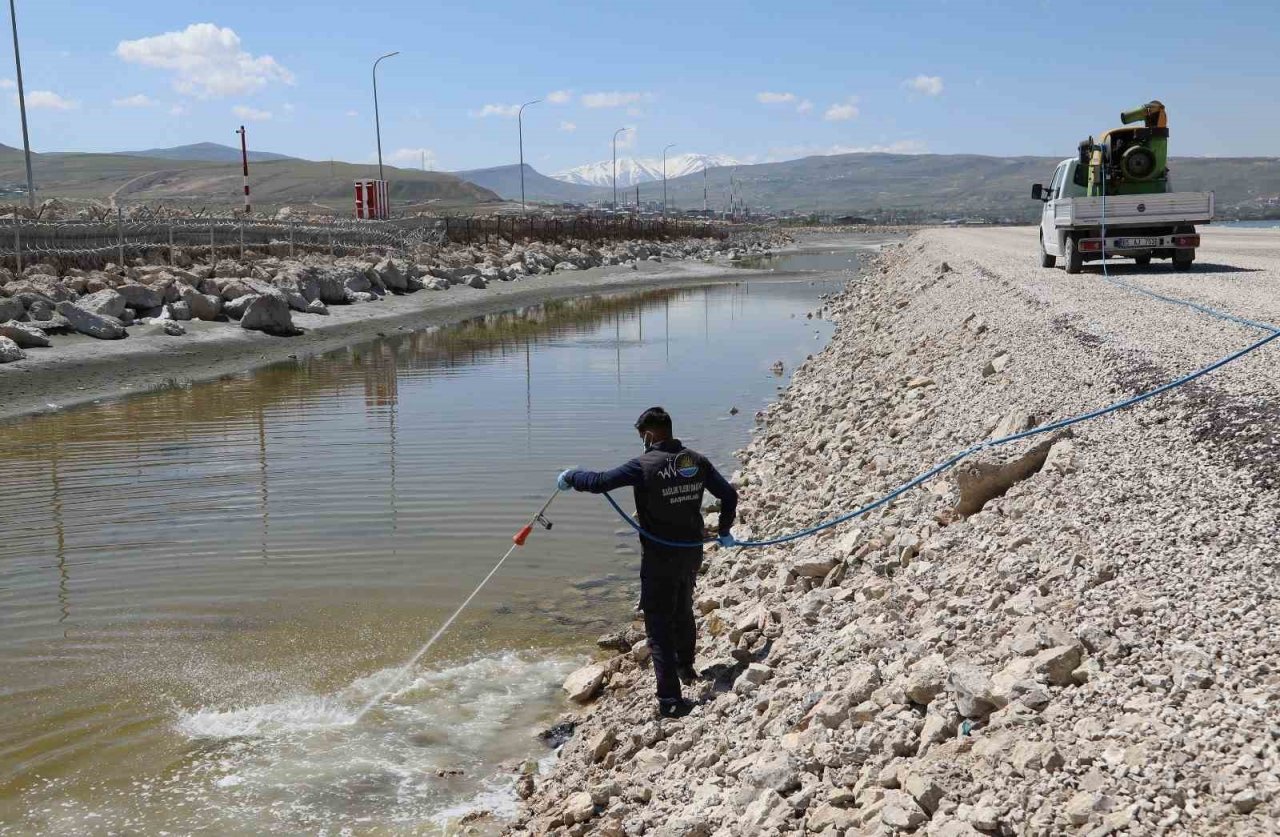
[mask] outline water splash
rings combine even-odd
[[[354,724],[357,716],[350,706],[337,697],[303,696],[267,704],[228,709],[202,709],[184,716],[178,722],[178,731],[190,738],[203,739],[222,739],[308,731]]]

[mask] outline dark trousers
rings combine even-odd
[[[678,700],[682,696],[678,672],[679,666],[694,666],[696,630],[693,612],[693,589],[702,559],[702,550],[656,550],[650,547],[645,549],[641,570],[641,607],[644,613],[648,645],[651,652],[659,700]]]

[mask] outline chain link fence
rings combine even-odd
[[[120,216],[113,220],[79,221],[50,221],[10,219],[0,220],[0,264],[19,270],[32,263],[45,262],[89,268],[141,258],[147,262],[175,261],[179,251],[194,259],[241,258],[248,251],[269,252],[280,257],[319,252],[336,256],[372,252],[409,254],[424,244],[478,244],[497,240],[558,242],[577,240],[591,243],[631,239],[664,240],[693,237],[721,238],[729,234],[726,227],[698,222],[629,218],[505,218],[500,216],[419,218],[378,221],[333,220],[275,221],[229,218],[128,220]]]

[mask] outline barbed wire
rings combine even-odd
[[[495,240],[587,241],[592,242],[630,238],[723,237],[726,228],[701,222],[614,217],[536,218],[489,216],[448,216],[374,221],[346,219],[296,221],[231,219],[227,218],[55,220],[0,219],[0,264],[24,265],[42,259],[93,261],[122,260],[142,254],[168,255],[171,261],[177,250],[233,253],[270,248],[278,255],[320,251],[336,255],[373,251],[406,256],[426,245],[486,243]]]

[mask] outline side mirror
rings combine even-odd
[[[1044,195],[1043,184],[1038,183],[1033,185],[1031,194],[1033,199],[1041,201],[1045,200]]]

